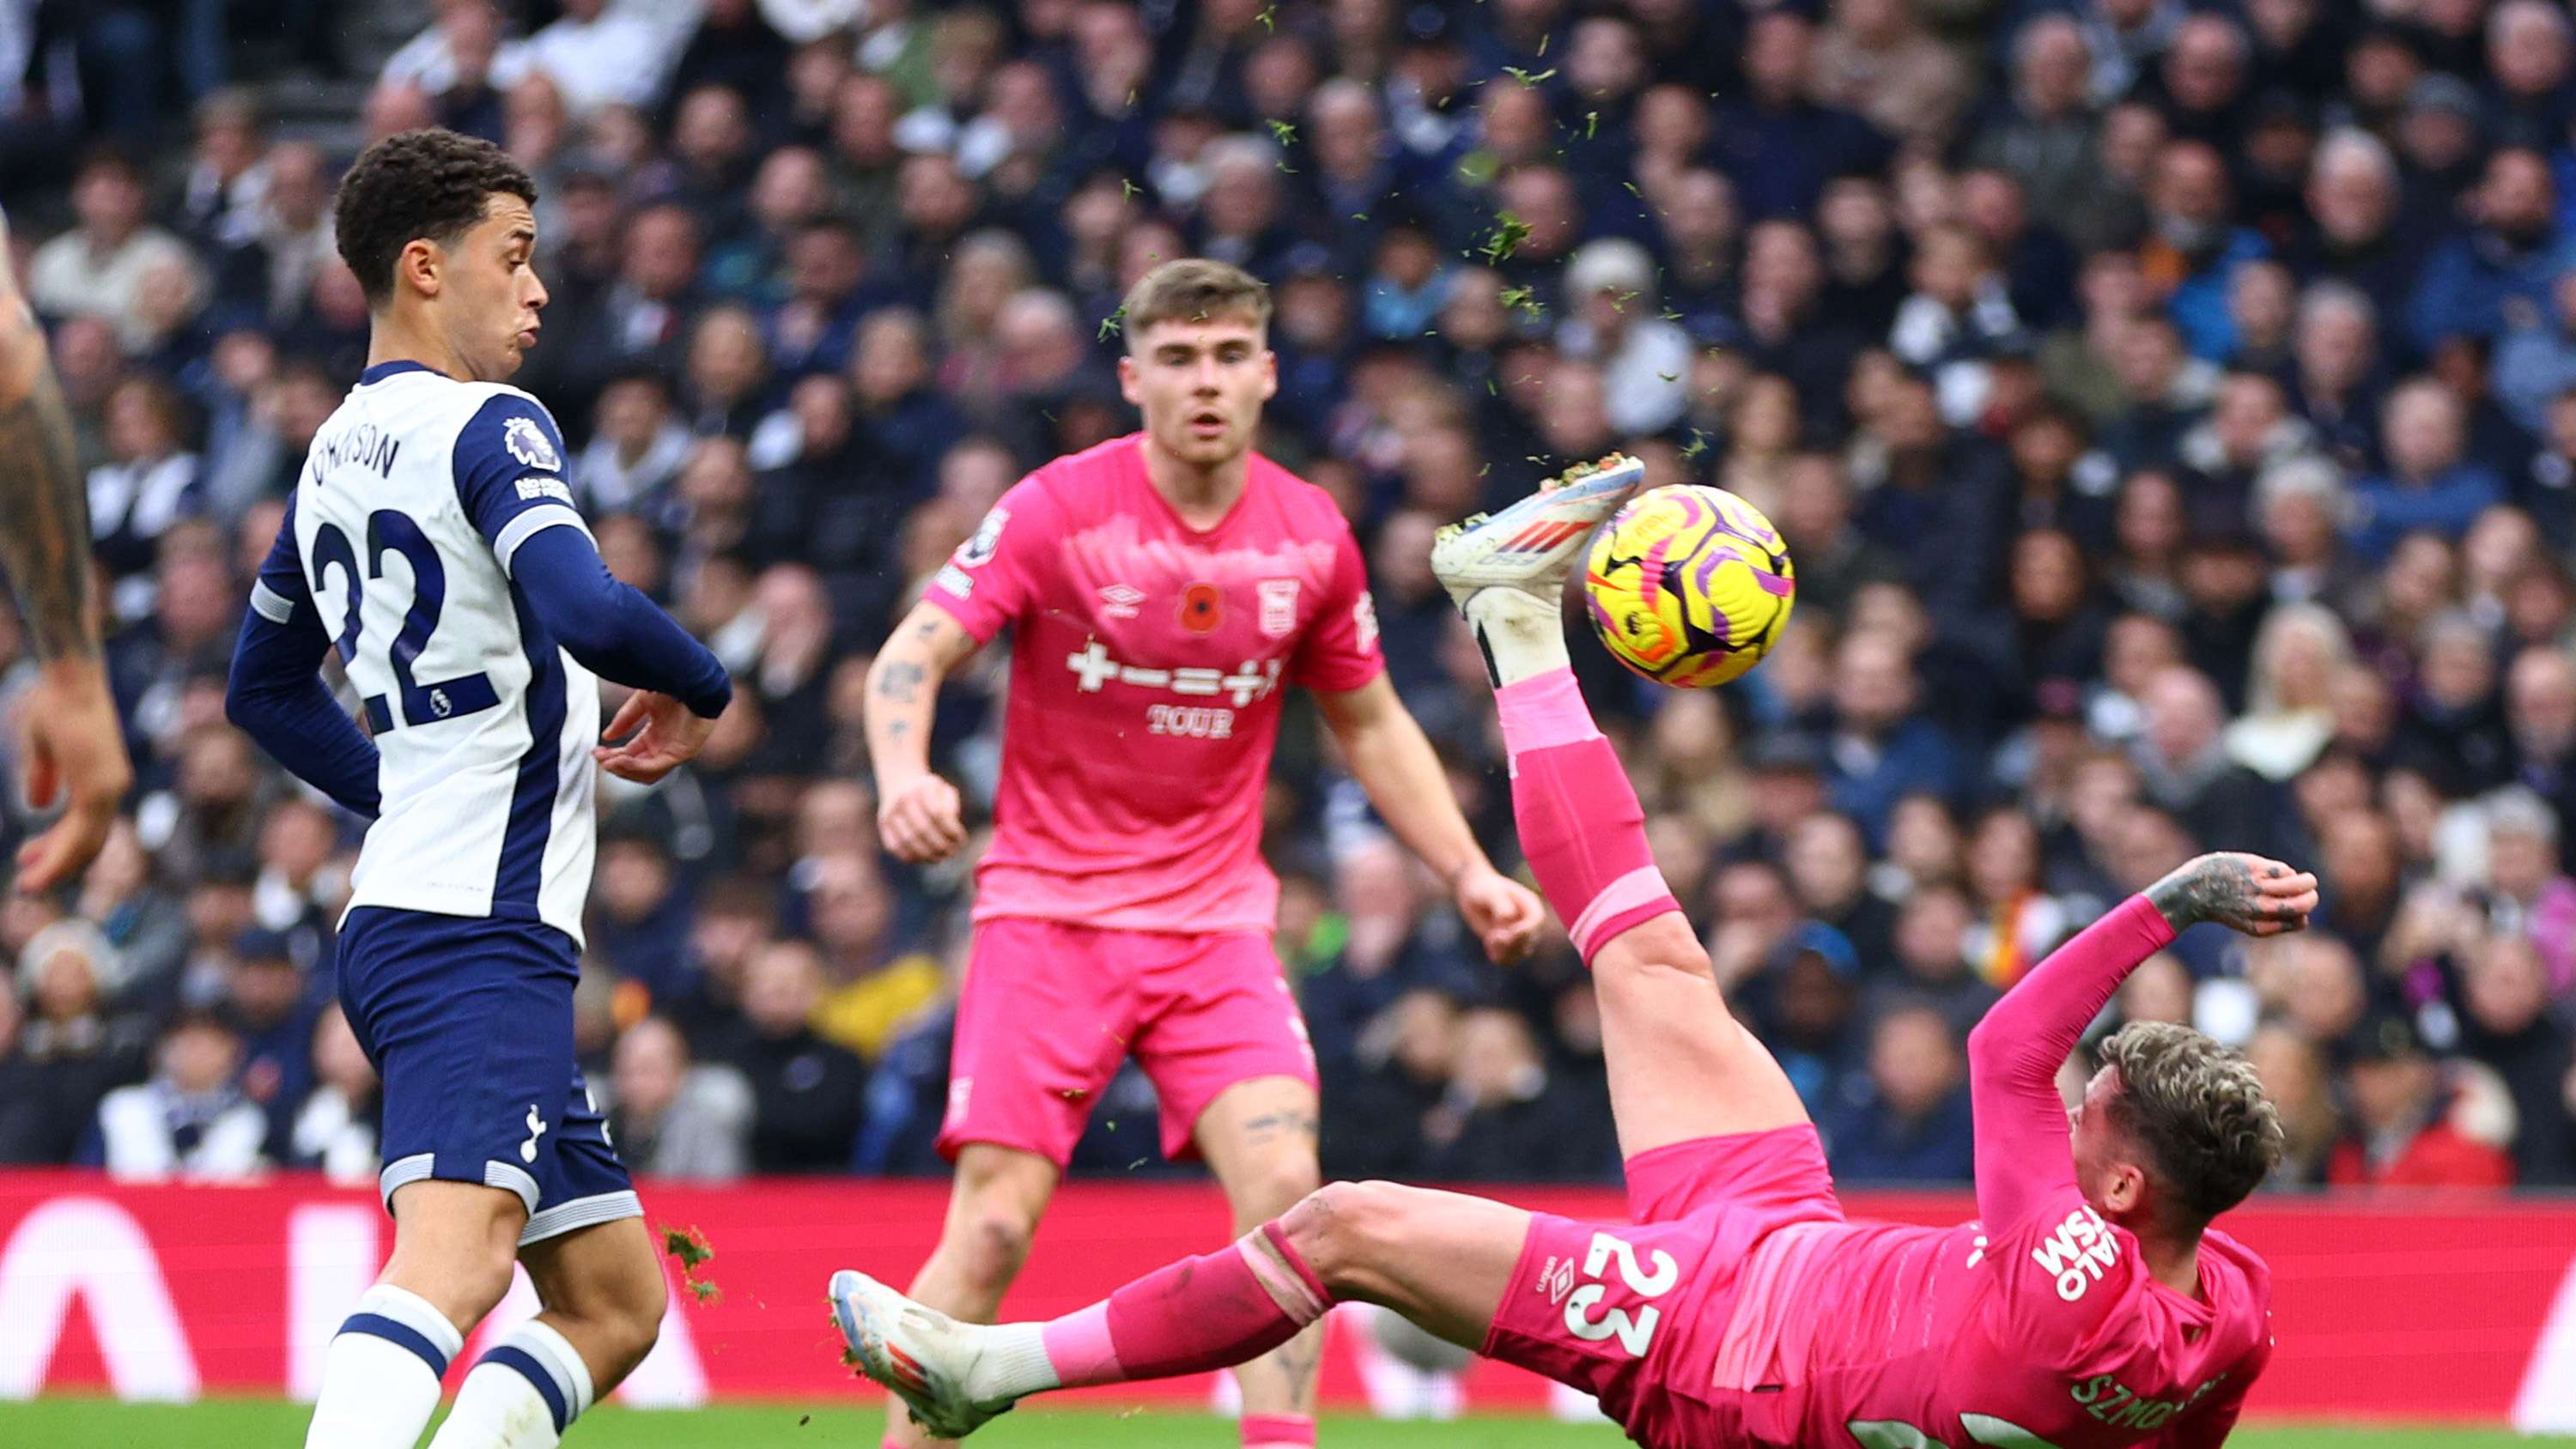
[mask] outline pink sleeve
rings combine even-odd
[[[978,643],[987,642],[1005,625],[1020,616],[1037,592],[1037,574],[1048,546],[1062,533],[1054,524],[1056,511],[1038,475],[1031,474],[1005,493],[971,536],[935,575],[924,593],[924,601],[946,610]]]
[[[1369,684],[1384,671],[1373,599],[1368,591],[1365,562],[1347,525],[1336,520],[1337,533],[1335,565],[1319,612],[1309,626],[1292,663],[1290,682],[1324,692],[1341,693]]]
[[[2145,896],[2134,896],[2056,950],[1998,1002],[1970,1034],[1968,1049],[1974,1128],[1975,1187],[1984,1231],[1998,1239],[2015,1229],[2054,1194],[2075,1187],[2067,1114],[2054,1078],[2085,1029],[2134,967],[2174,938],[2172,930]]]

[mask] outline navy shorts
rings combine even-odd
[[[339,997],[352,1031],[383,1080],[381,1191],[389,1212],[396,1188],[424,1179],[477,1183],[517,1193],[531,1214],[519,1241],[524,1245],[613,1219],[641,1216],[641,1206],[575,1061],[573,995],[578,976],[578,948],[562,931],[532,922],[363,907],[347,914],[338,944]]]

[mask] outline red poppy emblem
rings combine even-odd
[[[1183,593],[1179,610],[1180,623],[1190,632],[1202,634],[1212,632],[1218,627],[1222,614],[1220,589],[1213,583],[1199,582],[1190,584]]]

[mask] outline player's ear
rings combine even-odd
[[[414,238],[407,242],[396,258],[395,271],[397,283],[406,283],[425,297],[437,297],[442,287],[444,256],[443,249],[435,242],[427,238]]]
[[[1264,375],[1261,397],[1266,401],[1274,398],[1278,389],[1277,359],[1276,353],[1265,344],[1262,356]]]
[[[2114,1167],[2104,1194],[2103,1207],[2114,1216],[2125,1217],[2137,1212],[2144,1202],[2148,1181],[2146,1173],[2135,1163],[2121,1162]]]
[[[1136,359],[1132,352],[1122,352],[1118,360],[1117,369],[1121,392],[1124,399],[1132,405],[1141,406]]]

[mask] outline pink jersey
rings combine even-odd
[[[1383,670],[1363,559],[1331,497],[1256,453],[1244,494],[1216,527],[1198,532],[1183,522],[1147,479],[1141,433],[1050,462],[1012,488],[926,592],[980,642],[1016,624],[995,837],[978,869],[976,916],[1071,920],[1104,928],[1182,932],[1271,931],[1278,885],[1259,854],[1261,806],[1286,684],[1339,693],[1371,683]]]
[[[2175,1446],[2218,1444],[2270,1353],[2268,1269],[2248,1250],[2214,1230],[2200,1242],[2198,1295],[2178,1293],[2151,1278],[2132,1233],[2099,1217],[2078,1190],[2054,1070],[2129,967],[2171,938],[2170,930],[2149,902],[2136,897],[2057,953],[1990,1013],[1971,1044],[1980,1222],[1948,1229],[1813,1221],[1790,1223],[1765,1235],[1744,1262],[1714,1367],[1715,1389],[1748,1391],[1743,1403],[1747,1437],[1763,1443],[1898,1449],[1986,1444],[2015,1449],[2111,1449],[2162,1435]]]

